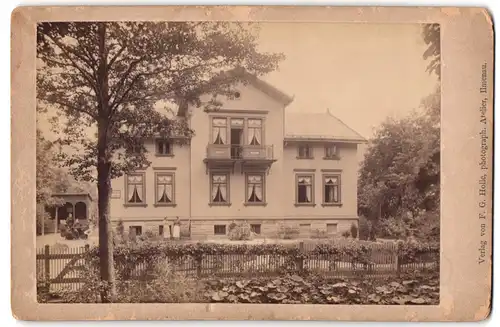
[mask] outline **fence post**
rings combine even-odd
[[[197,278],[200,279],[202,275],[202,257],[201,255],[197,255],[195,261],[196,259],[196,266]]]
[[[90,261],[89,253],[90,249],[90,245],[89,244],[85,244],[85,248],[84,250],[85,256],[84,254],[85,260],[85,264],[88,265],[89,265]]]
[[[45,245],[44,254],[44,273],[45,279],[50,280],[50,249],[49,245]]]
[[[300,255],[296,258],[296,264],[299,274],[303,273],[304,267],[304,260],[303,256],[304,252],[304,243],[302,240],[299,244],[299,251]]]
[[[397,277],[399,278],[401,274],[401,265],[399,255],[396,251],[395,259],[396,263],[396,267]]]

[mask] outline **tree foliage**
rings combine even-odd
[[[439,80],[441,76],[440,24],[425,24],[422,28],[422,36],[427,48],[423,55],[423,59],[428,61],[427,71],[438,76],[438,82],[435,91],[421,100],[421,109],[399,119],[389,118],[380,125],[370,143],[361,168],[358,183],[359,214],[369,219],[368,238],[372,239],[379,235],[405,239],[409,235],[415,235],[423,239],[439,240],[440,170],[440,126],[441,96]]]
[[[118,22],[113,23],[43,23],[38,26],[38,57],[42,63],[38,71],[38,90],[39,110],[55,109],[63,113],[64,117],[55,117],[55,126],[61,134],[61,143],[66,146],[79,146],[78,151],[62,158],[70,168],[73,175],[86,180],[96,180],[95,169],[97,165],[97,139],[89,130],[94,131],[98,124],[104,125],[102,137],[106,144],[106,157],[113,158],[111,168],[112,176],[118,176],[130,170],[149,165],[142,142],[146,138],[156,135],[189,137],[193,134],[182,119],[169,119],[165,114],[181,101],[199,105],[199,95],[206,93],[233,95],[232,87],[239,78],[237,74],[225,74],[228,69],[242,67],[251,73],[262,74],[274,70],[282,55],[259,53],[256,49],[256,33],[242,24],[185,22],[172,23],[154,22]]]
[[[420,216],[427,212],[439,211],[440,186],[440,139],[439,126],[431,115],[424,113],[415,113],[400,119],[389,118],[378,129],[367,150],[360,172],[358,197],[360,214],[366,217],[373,222],[381,223],[391,231],[394,236],[405,237],[409,229],[419,229],[415,224]]]
[[[46,216],[46,208],[52,206],[62,204],[62,200],[52,196],[54,193],[68,186],[68,182],[60,170],[54,165],[52,148],[53,144],[44,138],[42,132],[37,129],[36,134],[36,205],[37,222]]]
[[[188,141],[192,134],[186,119],[167,117],[175,105],[184,108],[188,105],[201,106],[200,96],[206,94],[214,95],[210,104],[217,106],[216,95],[234,96],[236,82],[244,80],[239,72],[243,70],[251,74],[259,75],[273,71],[284,56],[277,54],[260,53],[257,49],[258,31],[248,24],[217,22],[48,22],[37,25],[37,57],[39,61],[37,76],[37,106],[39,111],[55,110],[57,114],[53,116],[53,125],[60,136],[59,142],[63,146],[76,148],[62,153],[59,159],[70,169],[71,174],[79,179],[97,181],[98,194],[99,242],[101,253],[101,279],[109,286],[100,293],[104,303],[113,301],[115,291],[114,280],[112,231],[109,225],[109,203],[112,178],[137,169],[149,166],[143,141],[158,136],[182,142]]]
[[[440,24],[423,24],[422,34],[424,41],[428,47],[423,55],[424,60],[429,60],[427,68],[427,72],[436,74],[440,79],[441,75],[441,59],[440,28]]]

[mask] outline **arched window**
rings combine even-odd
[[[73,204],[68,202],[64,204],[65,205],[58,208],[58,220],[66,220],[68,216],[70,213],[73,214]]]
[[[75,213],[74,215],[76,219],[87,219],[87,205],[83,202],[77,202],[75,205]]]

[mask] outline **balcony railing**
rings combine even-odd
[[[207,147],[207,159],[211,160],[215,160],[220,159],[225,160],[229,159],[236,160],[273,160],[273,145],[233,145],[209,144]]]

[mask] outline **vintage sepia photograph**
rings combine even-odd
[[[360,305],[438,305],[440,301],[440,198],[441,50],[439,23],[366,23],[170,21],[46,22],[36,24],[36,294],[38,303],[238,303]]]

